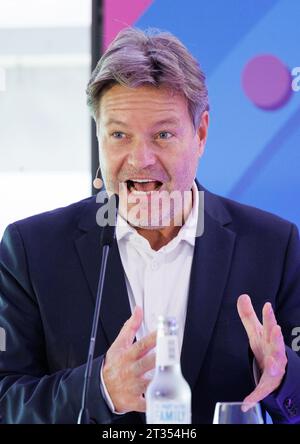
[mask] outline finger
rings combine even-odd
[[[275,358],[280,354],[286,354],[285,351],[285,346],[284,339],[282,333],[281,328],[277,323],[272,329],[270,337],[270,342],[272,346],[272,355],[273,353]]]
[[[255,404],[261,401],[266,397],[274,390],[274,386],[270,384],[264,383],[259,383],[253,392],[248,395],[243,401],[242,410],[245,412],[251,408],[251,405]]]
[[[132,368],[133,374],[137,377],[141,376],[156,367],[155,366],[156,357],[154,353],[149,353],[151,354],[148,354],[144,357],[138,360],[132,364]]]
[[[157,335],[156,330],[133,344],[131,348],[128,351],[128,356],[131,360],[135,361],[145,355],[156,346],[156,337]]]
[[[136,333],[140,327],[143,319],[143,313],[141,307],[136,306],[130,318],[126,321],[114,342],[114,347],[123,347],[128,348],[132,344],[135,337]]]
[[[277,325],[277,323],[274,312],[273,311],[271,303],[267,302],[264,306],[262,311],[263,315],[263,332],[264,340],[268,343],[270,342],[271,338],[271,332],[273,328],[273,327]]]
[[[280,377],[282,378],[285,373],[287,363],[287,359],[284,340],[281,330],[280,326],[278,325],[273,327],[271,334],[271,346],[272,348],[270,358],[271,356],[272,362],[269,364],[272,364],[272,369],[270,374],[274,376]]]
[[[250,297],[245,293],[238,298],[237,305],[238,312],[241,320],[247,333],[249,339],[254,340],[256,336],[260,336],[262,333],[262,325],[258,319],[252,305]]]

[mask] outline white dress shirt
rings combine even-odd
[[[141,326],[136,335],[136,340],[140,339],[156,329],[159,315],[173,316],[177,319],[179,348],[181,352],[186,316],[188,296],[198,217],[199,196],[197,187],[194,181],[192,188],[193,203],[191,211],[186,222],[179,231],[176,237],[157,251],[153,250],[148,241],[123,219],[121,221],[119,214],[116,230],[116,237],[124,271],[131,312],[138,304],[143,310],[144,318]],[[106,390],[101,371],[102,390],[110,407],[114,411],[113,405]]]

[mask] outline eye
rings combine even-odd
[[[157,139],[165,140],[170,139],[173,135],[173,134],[167,131],[160,131],[156,136]]]
[[[124,133],[119,131],[116,131],[112,133],[112,137],[116,139],[122,139],[126,136],[125,135]]]

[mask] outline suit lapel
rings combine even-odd
[[[220,220],[215,220],[216,212],[220,212],[220,207],[214,210],[215,213],[213,217],[209,213],[205,203],[204,231],[203,236],[196,238],[191,275],[189,295],[185,328],[182,351],[181,361],[183,374],[192,388],[193,388],[201,368],[217,318],[221,303],[225,286],[228,278],[235,241],[235,233],[224,227]],[[205,197],[209,207],[211,198],[210,193],[206,193]],[[223,216],[223,222],[229,219],[226,211],[227,218]]]
[[[130,317],[131,313],[127,292],[124,273],[119,253],[117,242],[114,242],[108,257],[100,314],[101,324],[106,336],[109,345],[113,342],[126,320]],[[91,205],[88,212],[83,217],[80,223],[81,230],[86,231],[75,242],[76,247],[80,260],[90,291],[93,302],[95,304],[100,268],[102,254],[101,241],[101,228],[96,223],[96,213],[97,209],[95,205]]]
[[[110,343],[114,341],[124,324],[131,315],[131,311],[126,287],[124,271],[121,260],[117,243],[115,241],[110,251],[107,264],[107,270],[103,293],[102,310],[100,315],[101,321]]]

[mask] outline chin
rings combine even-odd
[[[148,230],[160,230],[164,228],[164,226],[156,225],[149,225],[148,221],[128,221],[134,228]]]
[[[159,216],[155,215],[151,220],[151,216],[149,217],[130,217],[130,215],[128,215],[127,220],[129,224],[136,228],[138,228],[150,230],[160,230],[167,227],[173,226],[173,222],[171,214],[164,214],[163,216]]]

